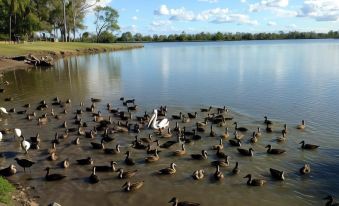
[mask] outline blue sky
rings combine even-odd
[[[212,32],[267,32],[290,31],[307,31],[326,32],[330,30],[339,30],[339,0],[142,0],[101,0],[100,5],[108,5],[119,11],[120,16],[118,21],[121,28],[120,32],[131,31],[132,33],[153,34],[161,34],[180,33],[184,31],[187,33]],[[85,23],[88,31],[95,31],[94,20],[93,14],[86,16]]]

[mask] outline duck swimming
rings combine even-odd
[[[186,201],[180,201],[175,197],[174,197],[167,203],[172,203],[172,206],[201,206],[199,205],[201,204],[192,202]]]
[[[158,174],[168,175],[172,175],[176,173],[176,168],[175,170],[176,165],[175,163],[171,163],[170,165],[171,166],[163,169],[160,169],[158,172]]]
[[[252,186],[263,186],[266,182],[265,180],[261,179],[252,179],[252,175],[250,174],[249,174],[243,178],[248,178],[247,185]]]
[[[124,189],[124,191],[129,192],[135,191],[139,189],[144,185],[144,181],[140,181],[133,183],[132,183],[129,181],[128,181],[122,186]]]

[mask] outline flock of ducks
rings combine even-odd
[[[196,161],[206,161],[210,158],[206,149],[202,149],[200,153],[187,154],[186,147],[195,141],[202,141],[206,136],[218,138],[218,144],[212,145],[209,149],[216,151],[215,155],[218,159],[210,163],[215,168],[215,172],[210,175],[217,181],[222,181],[225,177],[221,168],[230,167],[229,156],[223,152],[227,142],[230,147],[235,147],[240,155],[251,157],[255,155],[253,147],[247,148],[243,147],[245,134],[249,132],[247,128],[239,126],[238,122],[233,122],[234,128],[233,139],[226,122],[234,121],[226,107],[218,108],[201,108],[199,113],[204,115],[203,121],[197,121],[198,112],[184,114],[181,111],[178,115],[172,114],[169,120],[175,122],[175,127],[160,128],[155,130],[148,129],[151,116],[146,112],[141,116],[134,116],[134,112],[138,109],[134,99],[120,98],[125,109],[113,108],[111,104],[107,104],[107,111],[112,114],[105,117],[97,108],[97,104],[102,100],[95,98],[91,98],[91,105],[86,108],[82,102],[75,111],[69,111],[70,99],[62,101],[57,97],[49,104],[44,100],[40,101],[34,112],[28,113],[32,107],[29,103],[23,106],[27,109],[17,112],[15,108],[9,109],[0,106],[0,113],[2,118],[10,118],[12,114],[24,115],[28,121],[36,121],[38,125],[43,126],[56,119],[63,119],[63,115],[67,113],[74,113],[74,123],[76,127],[71,128],[69,121],[65,120],[61,126],[66,131],[62,134],[55,133],[51,141],[51,146],[48,150],[47,160],[52,162],[58,160],[58,152],[57,145],[67,142],[72,133],[75,137],[70,143],[78,146],[84,138],[94,139],[89,143],[93,150],[102,150],[104,154],[112,155],[123,154],[121,147],[126,148],[124,162],[126,167],[137,164],[131,154],[131,150],[145,150],[146,156],[144,160],[146,164],[155,164],[161,157],[161,152],[170,149],[175,145],[180,145],[180,150],[172,151],[173,156],[181,157],[187,156]],[[117,162],[111,161],[109,165],[94,165],[94,159],[90,157],[75,160],[78,165],[91,165],[92,170],[88,177],[88,182],[92,184],[100,183],[98,172],[116,172],[118,178],[127,180],[122,186],[123,191],[130,192],[139,190],[147,183],[143,180],[132,181],[131,179],[140,171],[123,168],[117,168]],[[0,140],[9,141],[14,133],[14,138],[20,139],[20,145],[26,157],[33,150],[41,150],[39,134],[27,140],[20,128],[3,128],[0,133]],[[107,147],[107,144],[114,141],[119,133],[135,134],[135,138],[128,147],[117,144],[112,148]],[[66,175],[52,172],[50,167],[46,167],[45,181],[61,181],[67,179]],[[254,178],[252,174],[246,174],[244,183],[250,186],[262,186],[268,183],[265,179]],[[15,160],[18,166],[22,167],[24,172],[38,163],[28,158],[21,158],[16,157]],[[175,175],[178,167],[174,160],[169,166],[154,172],[160,175]],[[17,170],[15,164],[11,164],[0,170],[0,175],[7,177],[17,174]],[[279,181],[285,181],[285,172],[272,168],[268,168],[272,178]],[[187,201],[180,201],[175,196],[168,202],[175,206],[193,206],[201,204]],[[252,134],[249,140],[250,144],[256,144],[264,134],[259,126]],[[266,147],[268,155],[281,155],[287,152],[283,149],[274,148],[269,143]],[[205,170],[202,168],[192,172],[193,180],[203,180],[206,176]],[[265,132],[272,133],[274,123],[265,116],[262,124],[266,125]],[[279,143],[287,140],[288,129],[286,123],[281,131],[281,136],[275,140]],[[162,106],[155,111],[162,121],[167,115],[167,106]],[[300,141],[301,149],[306,150],[315,150],[320,146]],[[311,169],[309,164],[305,164],[299,170],[300,175],[306,175],[310,173]],[[236,161],[231,173],[236,176],[241,173],[238,160]],[[92,116],[95,125],[91,130],[89,126],[90,122],[83,121],[85,115]],[[63,168],[71,168],[70,159],[65,159],[58,164]],[[219,134],[214,130],[214,126],[225,127],[224,133]],[[327,196],[327,205],[338,205],[334,201],[332,196]],[[300,130],[306,130],[305,120],[302,120],[301,124],[295,127]],[[65,109],[59,115],[54,110],[57,106]],[[192,123],[194,129],[188,130],[188,123]],[[100,142],[94,141],[97,137],[101,137]],[[146,137],[139,137],[146,134]],[[41,116],[36,115],[41,112]]]

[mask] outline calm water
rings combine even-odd
[[[336,176],[339,171],[338,113],[339,109],[339,42],[332,40],[307,40],[303,41],[269,41],[194,43],[170,43],[148,44],[142,49],[69,58],[57,62],[55,68],[44,70],[35,69],[10,71],[5,73],[3,79],[11,83],[1,95],[0,106],[22,110],[25,103],[32,103],[32,112],[39,101],[45,99],[49,104],[56,95],[62,99],[71,98],[73,104],[66,109],[70,112],[60,120],[51,119],[48,125],[37,126],[37,121],[26,121],[23,115],[14,114],[0,122],[1,128],[21,128],[27,137],[40,133],[42,142],[40,151],[31,151],[28,156],[38,163],[32,167],[32,173],[24,174],[19,167],[19,173],[10,178],[36,187],[40,202],[44,205],[52,201],[57,201],[63,205],[82,204],[94,204],[100,201],[104,205],[165,205],[171,197],[176,196],[180,199],[199,202],[205,205],[288,205],[314,205],[325,204],[321,199],[329,193],[339,197],[339,183]],[[256,145],[250,145],[247,141],[251,133],[245,134],[244,148],[253,147],[256,152],[254,158],[245,158],[238,155],[235,148],[229,147],[226,142],[224,152],[231,156],[231,167],[221,169],[225,174],[225,180],[219,184],[209,180],[214,171],[209,162],[216,158],[210,147],[218,142],[218,138],[207,137],[209,132],[202,134],[203,140],[187,147],[187,154],[198,153],[203,148],[208,150],[210,160],[201,162],[191,161],[188,155],[182,158],[171,157],[171,150],[180,149],[180,145],[162,152],[158,163],[146,166],[143,162],[145,152],[127,148],[135,134],[115,135],[116,141],[106,145],[113,148],[116,143],[124,145],[123,152],[129,149],[138,164],[127,169],[137,168],[140,172],[132,181],[145,179],[145,185],[141,190],[133,194],[121,193],[121,187],[125,181],[116,179],[116,174],[98,173],[102,181],[96,185],[89,185],[85,180],[90,174],[90,167],[76,165],[74,160],[93,156],[96,165],[108,164],[111,159],[117,161],[120,167],[127,168],[123,163],[124,155],[108,156],[90,148],[90,139],[83,138],[79,147],[69,143],[77,136],[72,134],[57,147],[59,160],[52,162],[46,161],[46,151],[56,131],[62,133],[63,129],[59,127],[65,119],[71,125],[74,109],[79,107],[79,102],[84,101],[86,106],[90,106],[90,98],[95,97],[104,99],[97,107],[107,117],[109,113],[104,108],[109,101],[115,107],[124,108],[119,100],[121,96],[136,99],[140,109],[132,115],[140,115],[162,105],[167,105],[169,109],[169,118],[173,113],[198,111],[202,107],[227,105],[231,111],[231,115],[242,125],[253,131],[259,126],[264,130],[263,119],[264,114],[275,121],[274,134],[264,134]],[[1,151],[12,152],[20,157],[24,157],[18,143],[12,139],[13,135],[7,135],[0,145]],[[43,179],[45,166],[52,166],[54,172],[67,174],[67,179],[56,183],[46,183]],[[247,173],[268,180],[268,184],[261,188],[247,187],[243,178]],[[178,173],[171,177],[160,177],[153,174],[157,170],[168,166],[172,162],[176,162]],[[287,172],[285,183],[270,180],[268,169],[272,167]],[[288,141],[280,145],[273,141],[279,134],[285,122],[289,127]],[[288,150],[286,154],[279,156],[268,156],[264,147],[268,144],[272,144],[274,148],[282,148]],[[190,176],[193,171],[204,167],[208,178],[199,182],[194,182]],[[322,146],[315,151],[303,151],[298,148],[301,140]],[[305,163],[311,163],[312,174],[302,178],[297,171]],[[60,169],[56,164],[67,157],[72,161],[73,165],[67,170]],[[239,161],[241,172],[240,176],[229,176],[235,161]],[[307,129],[303,132],[294,128],[302,119],[306,119]],[[2,167],[14,162],[12,154],[0,162]],[[92,116],[85,113],[82,117],[93,127]],[[14,96],[14,102],[4,102],[4,97]],[[152,130],[144,130],[139,136],[147,136]],[[207,115],[199,112],[197,120],[201,120]],[[228,122],[227,127],[233,132],[233,122]],[[215,128],[218,134],[223,133],[224,128]],[[193,123],[181,124],[190,128],[194,128]],[[62,108],[55,108],[56,112],[62,112]],[[93,141],[101,141],[99,136]],[[39,116],[44,112],[38,112]]]

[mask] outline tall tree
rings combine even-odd
[[[100,0],[91,1],[87,0],[71,0],[72,10],[73,30],[72,28],[73,33],[73,37],[75,41],[75,36],[77,25],[77,24],[79,21],[79,19],[82,20],[86,12],[91,8],[97,4]]]
[[[107,7],[96,6],[94,10],[96,19],[94,23],[96,24],[96,28],[97,42],[99,42],[100,36],[101,35],[103,31],[112,31],[119,30],[120,28],[117,20],[119,16],[118,12],[114,9],[112,7],[106,6]]]
[[[13,39],[12,38],[12,17],[25,11],[26,8],[29,3],[29,0],[5,0],[4,2],[8,9],[9,19],[9,40]],[[16,17],[15,19],[15,25],[16,23]]]

